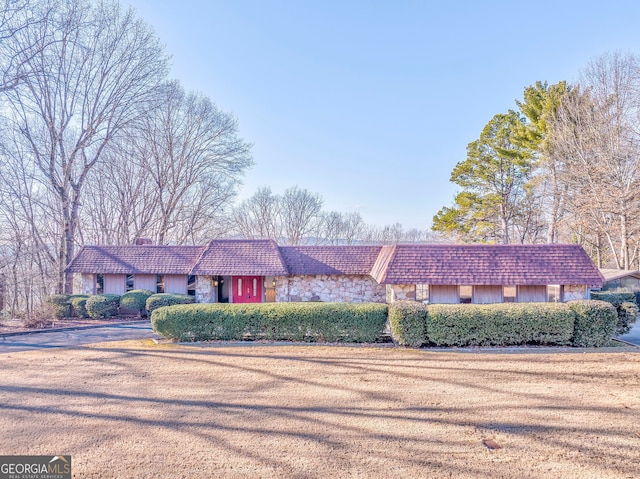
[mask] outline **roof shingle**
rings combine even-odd
[[[380,283],[392,284],[521,285],[570,284],[585,284],[591,287],[601,287],[604,279],[584,250],[580,245],[566,244],[520,245],[413,245],[397,245],[384,248],[372,270],[372,277]]]
[[[272,276],[283,276],[288,274],[277,244],[271,240],[213,240],[207,246],[199,259],[192,269],[191,274],[198,275],[249,275]]]
[[[334,274],[369,275],[381,249],[381,246],[281,246],[280,250],[290,275],[330,275]]]
[[[65,270],[72,273],[140,274],[188,274],[203,250],[204,246],[189,246],[114,245],[110,246],[83,246]]]

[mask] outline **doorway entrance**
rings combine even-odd
[[[232,303],[262,303],[263,280],[261,276],[234,276],[232,280]]]

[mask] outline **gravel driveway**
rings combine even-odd
[[[625,478],[638,477],[640,457],[640,355],[636,348],[614,353],[480,354],[373,347],[221,345],[157,345],[150,341],[132,341],[0,355],[0,451],[4,454],[72,454],[74,478],[209,478],[311,478],[348,477],[365,478],[412,477]]]

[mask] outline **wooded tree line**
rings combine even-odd
[[[219,234],[219,218],[225,215],[243,172],[252,164],[250,145],[238,137],[236,120],[202,95],[185,91],[178,82],[168,78],[169,60],[154,31],[130,10],[110,1],[69,0],[5,1],[0,23],[0,129],[0,266],[8,293],[7,306],[12,310],[33,308],[45,294],[71,290],[71,277],[63,271],[81,244],[129,244],[138,236],[152,237],[158,244],[198,242]]]
[[[137,237],[151,238],[154,244],[202,244],[215,237],[271,238],[294,245],[305,241],[352,244],[357,238],[380,243],[424,236],[429,232],[406,231],[398,224],[385,228],[366,227],[359,215],[323,212],[321,196],[293,186],[280,196],[263,189],[237,207],[233,207],[241,177],[252,164],[251,145],[239,137],[236,118],[218,108],[206,95],[185,91],[178,82],[169,78],[169,60],[153,29],[116,1],[66,0],[2,0],[0,22],[0,282],[4,287],[4,304],[13,316],[18,311],[32,312],[47,294],[72,291],[72,277],[63,270],[83,244],[132,244]]]
[[[595,59],[583,70],[575,83],[560,82],[552,85],[541,82],[526,88],[522,100],[516,102],[516,108],[493,117],[482,131],[479,138],[468,145],[466,159],[458,163],[452,172],[451,181],[461,187],[452,205],[442,208],[434,218],[433,229],[459,241],[509,243],[578,242],[584,245],[598,265],[620,268],[638,268],[640,261],[640,187],[640,59],[633,54],[609,53]]]
[[[252,239],[272,239],[282,244],[342,245],[365,244],[394,244],[402,242],[415,243],[438,242],[440,237],[427,229],[423,230],[415,229],[405,230],[400,223],[380,227],[366,224],[359,213],[355,212],[346,213],[323,210],[323,198],[318,194],[296,186],[286,189],[282,195],[274,194],[269,187],[260,187],[256,193],[233,209],[232,219],[233,227],[230,231],[237,236]]]

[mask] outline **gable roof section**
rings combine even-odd
[[[604,278],[605,282],[623,278],[630,277],[640,279],[640,271],[636,270],[625,270],[615,269],[601,268],[600,271]]]
[[[349,275],[369,275],[381,249],[381,246],[281,246],[280,251],[290,275],[332,275],[336,274]]]
[[[273,276],[283,276],[289,274],[277,245],[273,240],[213,240],[206,247],[190,273],[196,275],[250,275]]]
[[[537,285],[560,284],[585,284],[591,287],[602,287],[603,277],[580,245],[544,244],[546,245],[396,245],[383,248],[370,274],[378,283],[393,284],[476,285]]]
[[[204,246],[150,246],[121,245],[117,246],[83,246],[65,270],[72,273],[140,274],[188,274],[203,250]]]

